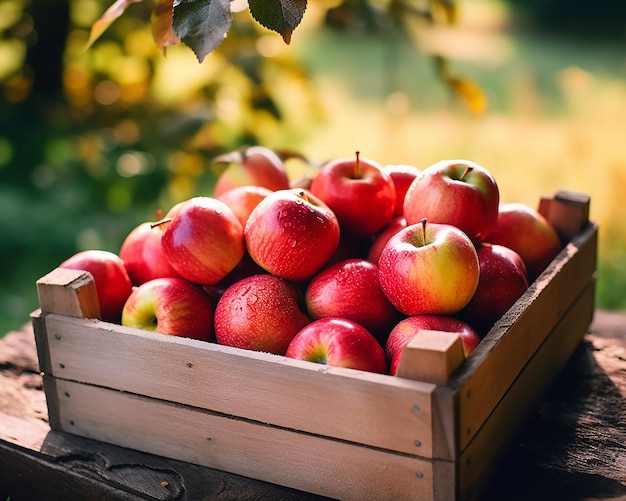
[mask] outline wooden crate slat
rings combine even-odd
[[[52,376],[120,390],[193,406],[276,425],[432,458],[431,395],[435,385],[418,381],[294,360],[269,354],[241,350],[185,338],[179,338],[127,328],[93,320],[75,319],[48,313],[46,321]]]
[[[433,465],[431,461],[357,445],[203,411],[185,406],[70,381],[57,380],[58,398],[64,400],[61,409],[62,430],[69,432],[139,450],[239,474],[346,501],[369,499],[402,499],[433,500]]]
[[[527,418],[536,407],[545,393],[561,371],[581,340],[593,318],[595,285],[596,281],[592,280],[559,322],[510,387],[496,408],[459,458],[459,499],[475,499],[488,480],[494,469],[494,464],[522,427]]]
[[[594,274],[596,267],[597,227],[591,226],[580,236],[568,243],[560,255],[538,279],[483,340],[458,373],[457,379],[452,378],[450,385],[457,388],[459,429],[458,449],[462,451],[467,445],[543,340]]]

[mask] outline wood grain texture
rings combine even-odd
[[[409,342],[402,351],[397,373],[397,377],[412,379],[442,385],[447,383],[451,375],[465,360],[461,338],[457,333],[424,330],[420,330]]]
[[[3,377],[0,387],[0,490],[0,500],[11,496],[12,501],[72,499],[124,500],[131,499],[280,501],[317,500],[321,497],[205,467],[151,455],[51,430],[46,423],[46,408],[38,370],[31,326],[27,324],[23,330],[0,338],[0,373]],[[480,498],[487,501],[626,499],[626,332],[626,314],[597,310],[590,329],[561,374],[501,459]]]
[[[97,291],[91,274],[85,271],[60,268],[56,268],[36,282],[40,308],[45,312],[52,312],[78,318],[100,318],[100,310]]]
[[[61,408],[61,420],[65,430],[86,437],[225,471],[335,498],[358,501],[365,499],[387,500],[401,499],[433,500],[433,475],[432,462],[402,454],[395,454],[346,442],[275,427],[126,393],[63,380],[57,380],[58,398],[65,399]]]
[[[433,384],[294,360],[269,354],[241,350],[195,340],[162,335],[85,319],[74,319],[49,313],[45,318],[51,364],[50,376],[60,379],[82,382],[174,402],[283,427],[428,457],[432,455],[431,422],[431,394],[434,388]]]
[[[592,319],[593,308],[588,307],[593,304],[594,287],[590,285],[564,315],[546,339],[524,367],[491,414],[459,458],[459,499],[477,499],[489,477],[493,467],[531,414],[560,372],[581,340]]]
[[[515,493],[515,499],[540,500],[566,499],[571,500],[626,499],[626,312],[611,312],[596,310],[590,329],[563,370],[521,432],[515,439],[492,476],[491,482],[480,497],[486,501],[497,501],[510,498],[511,493]]]

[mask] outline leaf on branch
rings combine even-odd
[[[479,85],[467,78],[454,75],[451,70],[448,61],[444,58],[440,56],[435,56],[435,61],[439,76],[452,90],[456,96],[460,97],[471,112],[476,115],[480,115],[486,111],[488,104],[487,97]]]
[[[299,25],[306,10],[307,4],[307,0],[249,0],[249,9],[252,16],[257,22],[266,28],[279,33],[282,37],[286,44],[290,43],[292,34],[295,28]]]
[[[152,13],[150,21],[153,37],[157,46],[162,53],[164,53],[167,46],[180,44],[180,39],[174,35],[172,26],[173,12],[173,0],[158,0]]]
[[[486,111],[488,103],[487,98],[480,86],[473,81],[465,78],[454,78],[449,83],[456,95],[462,98],[469,110],[475,115],[481,115]]]
[[[442,12],[445,19],[448,24],[454,24],[457,19],[457,9],[454,0],[432,0],[433,6],[432,8]]]
[[[87,45],[87,49],[100,37],[117,18],[119,18],[132,3],[138,3],[143,0],[116,0],[105,12],[99,19],[95,21],[91,28],[90,35]]]
[[[229,0],[173,0],[173,34],[193,51],[200,62],[221,44],[231,26],[232,20]]]

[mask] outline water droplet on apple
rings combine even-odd
[[[291,238],[287,240],[288,245],[293,248],[295,248],[297,245],[298,244],[297,240]]]
[[[258,300],[258,296],[255,294],[250,294],[247,298],[247,302],[250,306],[251,305],[255,304]]]
[[[288,221],[287,221],[283,223],[283,227],[286,229],[291,227],[292,225],[292,223]]]

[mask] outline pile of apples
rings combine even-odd
[[[308,181],[290,179],[283,159],[268,147],[254,146],[231,153],[229,166],[220,174],[212,196],[198,196],[177,204],[157,221],[144,222],[128,234],[118,254],[99,250],[81,251],[59,266],[83,270],[93,274],[103,320],[169,335],[188,337],[244,349],[267,352],[307,361],[395,375],[403,347],[422,330],[458,332],[467,357],[493,325],[527,289],[563,247],[556,230],[537,211],[521,203],[502,203],[495,178],[483,167],[468,160],[445,160],[421,169],[412,165],[387,165],[359,156],[334,159],[322,165]]]

